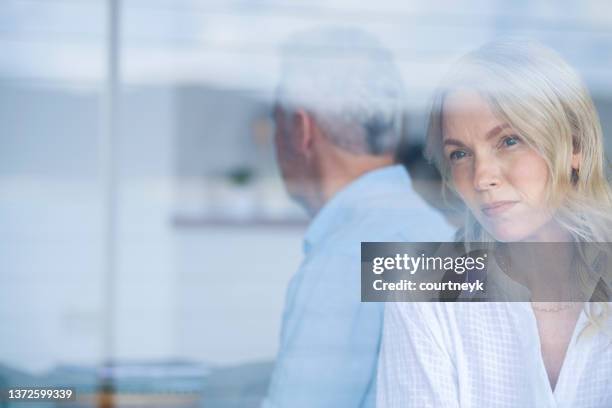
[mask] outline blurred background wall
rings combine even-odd
[[[305,216],[286,198],[276,170],[271,142],[270,108],[279,67],[279,45],[294,31],[320,24],[356,25],[375,34],[396,54],[410,97],[406,110],[409,142],[417,144],[423,141],[428,98],[450,62],[470,49],[504,34],[533,37],[555,48],[580,71],[592,91],[604,125],[608,154],[612,153],[612,3],[605,1],[400,1],[352,2],[341,0],[260,0],[256,1],[120,0],[118,128],[116,156],[117,186],[114,246],[117,250],[112,317],[105,298],[103,169],[100,152],[104,126],[103,101],[106,84],[107,1],[100,0],[5,0],[0,3],[0,309],[0,364],[30,372],[42,372],[61,364],[94,365],[105,359],[105,319],[112,321],[113,358],[118,360],[163,361],[179,359],[223,366],[274,359],[286,284],[299,265]],[[321,54],[305,58],[334,58],[322,43]]]

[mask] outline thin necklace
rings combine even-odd
[[[536,302],[539,303],[552,303],[556,304],[556,306],[544,307],[540,306],[536,306],[535,302],[531,302],[531,307],[532,305],[533,310],[541,312],[553,313],[557,313],[570,308],[573,306],[573,302]]]

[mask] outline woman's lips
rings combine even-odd
[[[484,214],[484,215],[489,217],[493,217],[497,216],[506,212],[515,206],[518,201],[498,201],[492,202],[481,206],[481,210]]]

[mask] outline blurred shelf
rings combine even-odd
[[[172,218],[172,225],[179,228],[197,228],[216,227],[239,228],[279,228],[302,229],[307,228],[308,220],[300,218],[285,218],[287,219],[259,217],[243,218],[199,216],[183,216],[177,215]]]

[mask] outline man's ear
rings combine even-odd
[[[314,119],[311,114],[303,109],[297,109],[293,115],[293,127],[295,131],[296,148],[308,158],[313,152],[314,135],[316,125]]]

